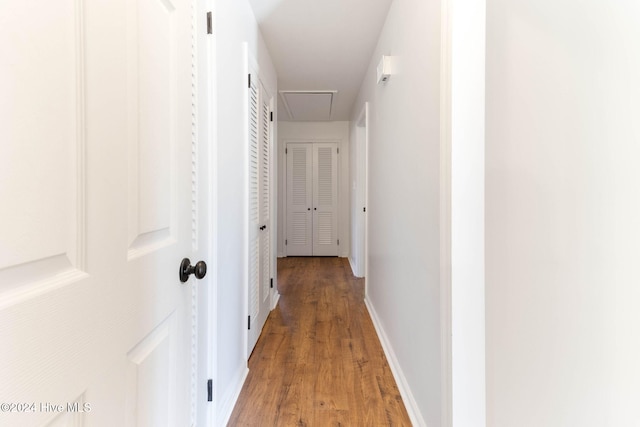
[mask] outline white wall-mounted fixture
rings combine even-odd
[[[377,67],[377,84],[385,84],[390,77],[391,73],[391,56],[382,56],[381,60]]]

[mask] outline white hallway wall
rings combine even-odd
[[[217,232],[214,243],[216,247],[217,296],[216,319],[218,333],[216,340],[217,371],[214,375],[214,401],[217,406],[218,423],[222,424],[230,414],[247,371],[246,338],[246,296],[247,268],[246,264],[247,238],[245,222],[247,207],[246,191],[247,187],[246,166],[247,162],[245,102],[247,94],[247,78],[243,45],[247,43],[250,52],[258,63],[262,80],[272,94],[277,93],[277,77],[251,8],[246,0],[215,0],[213,10],[217,63],[215,87],[217,101],[213,126],[216,137],[217,158],[216,195],[217,223],[214,227]]]
[[[519,426],[606,426],[627,427],[640,425],[640,261],[640,78],[640,3],[632,1],[588,1],[550,0],[487,0],[487,5],[486,272],[487,425],[494,427]]]
[[[393,350],[399,370],[400,384],[410,396],[405,401],[416,425],[439,426],[441,418],[440,255],[440,201],[440,87],[440,0],[394,0],[351,115],[351,126],[354,127],[365,102],[370,102],[369,187],[367,212],[369,224],[369,276],[367,280],[367,302],[389,348]],[[376,85],[376,67],[382,55],[392,55],[395,71],[386,85]]]
[[[349,122],[345,121],[323,122],[299,122],[279,121],[278,127],[278,213],[278,257],[284,257],[286,252],[285,243],[286,226],[285,222],[286,204],[285,179],[286,164],[285,147],[287,142],[338,141],[340,146],[338,179],[339,189],[339,197],[338,201],[339,207],[338,236],[340,243],[338,251],[340,257],[348,257],[350,248],[349,197]]]

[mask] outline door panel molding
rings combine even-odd
[[[171,119],[176,98],[177,74],[172,64],[177,59],[172,39],[176,8],[170,2],[159,0],[137,0],[128,2],[127,79],[127,125],[129,144],[129,233],[130,245],[127,259],[131,260],[171,244],[176,237],[172,225],[176,217],[173,189],[171,185],[175,146],[174,136],[176,129]]]
[[[11,118],[5,121],[0,129],[0,158],[7,167],[0,167],[0,198],[7,202],[0,205],[0,285],[1,306],[5,307],[46,292],[52,288],[70,284],[86,276],[86,189],[85,54],[84,48],[85,26],[82,0],[59,3],[54,27],[50,20],[47,31],[34,31],[29,34],[30,43],[44,49],[38,57],[23,55],[22,50],[26,47],[15,40],[8,39],[0,43],[4,62],[11,65],[6,83],[0,83],[0,92],[7,95],[0,102],[0,110],[8,112]],[[33,6],[26,2],[11,8],[15,20],[33,18]],[[55,63],[49,63],[49,56],[57,57]],[[6,141],[20,141],[20,144],[7,144]],[[51,81],[61,82],[51,86]]]
[[[130,427],[143,426],[174,426],[176,415],[172,404],[175,400],[175,379],[178,375],[175,357],[177,353],[177,321],[175,311],[138,343],[127,353],[128,368],[126,376],[127,390],[127,397],[126,401],[129,407],[126,413],[127,418],[125,425]],[[161,407],[165,412],[157,411]]]

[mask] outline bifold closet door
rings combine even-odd
[[[286,248],[287,256],[337,256],[337,143],[288,143],[287,148],[287,225]]]
[[[265,87],[261,84],[261,123],[260,130],[261,136],[260,153],[260,222],[262,229],[261,235],[260,266],[261,276],[260,281],[262,288],[260,298],[265,311],[269,311],[270,283],[270,270],[271,260],[270,242],[271,226],[270,211],[271,213],[270,195],[271,167],[270,169],[271,158],[270,154],[271,150],[270,109],[270,97]]]
[[[287,147],[287,223],[286,252],[288,256],[309,256],[313,254],[312,235],[313,216],[312,212],[313,196],[312,198],[313,156],[312,144],[303,143],[289,143]]]
[[[270,96],[259,80],[258,75],[254,73],[251,78],[248,95],[249,173],[248,179],[249,183],[249,243],[248,264],[249,268],[248,311],[248,331],[247,354],[250,355],[259,337],[269,312],[270,280],[270,169]]]
[[[337,256],[338,252],[337,229],[337,143],[313,143],[313,150],[313,256]]]

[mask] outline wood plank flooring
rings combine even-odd
[[[343,258],[288,257],[278,260],[278,280],[281,297],[278,306],[270,315],[249,361],[250,371],[230,419],[228,426],[411,426],[409,418],[364,303],[364,279],[356,279],[352,274],[348,261]]]

